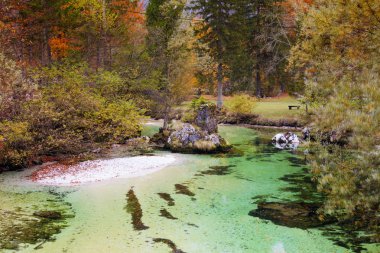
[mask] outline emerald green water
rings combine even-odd
[[[153,238],[161,238],[170,240],[183,252],[228,252],[301,253],[352,252],[351,250],[338,246],[318,229],[305,230],[274,225],[274,223],[249,216],[248,213],[257,206],[254,202],[258,199],[277,200],[298,200],[300,193],[294,190],[294,186],[281,178],[285,176],[303,172],[302,158],[286,151],[278,151],[267,144],[268,140],[263,134],[249,129],[238,127],[220,127],[220,133],[239,150],[237,157],[202,155],[177,155],[178,162],[158,172],[139,178],[111,180],[75,187],[46,187],[28,183],[24,177],[29,171],[0,174],[0,196],[1,200],[0,215],[14,210],[21,206],[25,212],[37,210],[49,202],[52,193],[62,196],[62,206],[70,205],[75,217],[66,219],[67,226],[54,236],[54,241],[47,241],[35,250],[36,245],[22,244],[18,251],[2,250],[6,252],[40,252],[53,253],[58,252],[77,253],[110,252],[114,253],[125,252],[172,252],[165,243],[154,243]],[[134,230],[131,221],[131,215],[124,209],[127,203],[126,195],[132,187],[140,203],[143,214],[142,222],[150,228],[140,231]],[[234,165],[220,175],[211,175],[209,166],[226,166]],[[175,184],[186,185],[195,196],[176,194]],[[174,200],[174,207],[170,205],[156,193],[168,193]],[[170,219],[160,216],[160,209],[166,209],[175,219]],[[379,246],[367,244],[368,252],[379,252]],[[6,226],[3,215],[0,218],[0,226]],[[151,132],[158,127],[152,126],[145,132]],[[306,191],[307,197],[313,195]]]

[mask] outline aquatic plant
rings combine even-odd
[[[127,204],[125,208],[127,212],[131,214],[132,218],[132,224],[135,230],[145,230],[149,228],[149,227],[144,225],[142,221],[143,212],[142,211],[141,206],[135,193],[133,189],[133,187],[127,194]]]
[[[168,239],[159,238],[155,238],[152,240],[156,243],[163,243],[167,245],[172,251],[172,253],[185,253],[185,252],[177,248],[176,244],[172,241]]]
[[[171,196],[170,194],[166,193],[158,193],[159,196],[166,201],[167,201],[169,207],[170,206],[174,206],[175,204],[174,200]]]
[[[175,185],[176,193],[179,194],[190,196],[192,197],[196,195],[188,189],[188,187],[182,184],[177,184]]]

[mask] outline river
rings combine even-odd
[[[29,171],[0,173],[0,242],[4,242],[0,252],[80,253],[163,252],[216,252],[301,253],[354,252],[343,245],[350,238],[342,230],[335,239],[323,229],[310,229],[306,230],[275,225],[272,222],[249,216],[249,212],[257,207],[257,202],[261,200],[278,201],[311,200],[319,197],[307,184],[303,185],[305,170],[304,157],[289,151],[277,150],[269,144],[269,134],[241,127],[231,126],[222,126],[219,131],[236,148],[235,155],[184,155],[176,154],[177,162],[159,171],[141,177],[109,180],[77,186],[48,186],[38,185],[28,180]],[[146,227],[142,230],[136,230],[132,224],[132,217],[127,207],[127,194],[132,192],[141,207],[142,215],[141,220]],[[32,215],[36,210],[60,210],[65,218],[49,225],[37,223]],[[371,252],[379,252],[379,245],[363,245]],[[151,125],[144,133],[150,134],[158,128]],[[38,234],[41,229],[45,231],[37,238],[27,233]],[[159,156],[167,153],[158,150],[155,155]]]

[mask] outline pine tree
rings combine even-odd
[[[184,1],[170,0],[151,0],[147,7],[147,25],[148,29],[147,42],[148,52],[152,58],[153,64],[152,69],[155,73],[159,73],[159,83],[155,95],[156,101],[157,99],[160,110],[164,117],[164,123],[163,128],[167,129],[168,127],[172,102],[171,96],[172,92],[170,80],[171,75],[170,66],[173,59],[173,55],[170,50],[169,42],[179,26],[179,21],[183,12],[185,3]]]
[[[234,28],[231,17],[233,12],[234,1],[203,0],[193,0],[191,3],[191,8],[195,13],[203,18],[204,22],[196,28],[196,34],[200,41],[201,42],[206,44],[209,51],[208,53],[212,56],[217,63],[217,78],[218,96],[217,105],[220,109],[223,105],[222,97],[223,95],[223,80],[225,76],[223,69],[226,57],[226,53],[230,44],[232,38],[231,34],[234,29],[236,30],[236,25]]]

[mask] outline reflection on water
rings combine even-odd
[[[235,146],[232,154],[210,155],[178,155],[179,159],[177,163],[161,171],[139,178],[112,180],[81,186],[74,189],[65,187],[48,188],[26,183],[24,176],[31,172],[7,173],[0,175],[0,189],[8,198],[13,199],[12,194],[25,192],[49,194],[49,190],[56,192],[71,192],[63,196],[62,203],[68,203],[75,216],[67,219],[67,227],[54,236],[54,241],[40,239],[41,245],[36,249],[36,245],[20,244],[19,252],[64,252],[68,253],[111,252],[197,252],[217,252],[300,253],[353,252],[352,248],[348,250],[341,242],[348,237],[344,232],[333,237],[341,240],[330,240],[322,229],[312,229],[306,230],[275,225],[271,222],[248,216],[249,211],[257,208],[257,203],[264,201],[295,201],[299,200],[312,201],[320,197],[311,186],[304,161],[291,152],[274,148],[271,143],[272,132],[262,132],[240,127],[220,127],[220,133]],[[24,215],[32,215],[33,209],[24,209],[25,206],[51,210],[57,208],[49,205],[48,198],[27,198],[12,202],[0,203],[0,224],[4,227],[1,214],[12,208],[22,207]],[[143,221],[144,230],[135,230],[132,220],[138,225]],[[143,133],[152,134],[159,126],[152,126]],[[370,245],[370,252],[379,252],[375,245]],[[163,154],[157,151],[156,155]],[[1,249],[5,252],[12,251]]]

